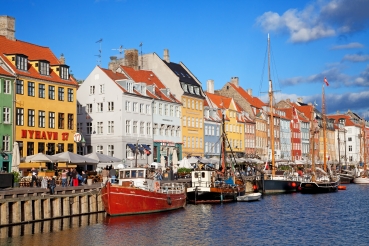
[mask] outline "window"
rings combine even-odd
[[[131,111],[131,102],[130,101],[126,101],[125,104],[125,109],[127,112]]]
[[[16,125],[23,126],[24,124],[24,109],[22,108],[16,108]]]
[[[176,117],[180,117],[180,113],[178,105],[177,107],[176,105],[175,110]]]
[[[114,110],[114,102],[108,102],[108,110],[109,112],[113,112]]]
[[[142,115],[144,112],[144,104],[141,103],[139,107],[139,111]]]
[[[87,122],[86,124],[87,134],[90,134],[88,135],[92,134],[92,122]]]
[[[79,103],[77,103],[77,114],[81,114],[82,109],[82,105]]]
[[[348,141],[352,141],[352,137],[348,137]]]
[[[168,105],[166,103],[164,106],[164,114],[165,116],[169,115],[168,109]]]
[[[68,87],[68,102],[73,102],[74,96],[74,94],[73,89],[69,89]]]
[[[41,128],[45,128],[45,111],[39,111],[38,124],[39,127]]]
[[[186,126],[186,116],[183,116],[183,126]]]
[[[39,73],[43,75],[49,75],[49,71],[50,71],[49,67],[49,63],[45,62],[39,62]]]
[[[126,133],[131,133],[131,121],[130,120],[126,120]]]
[[[157,114],[157,103],[154,103],[153,106],[153,114]]]
[[[55,86],[49,86],[49,99],[54,100],[55,100]]]
[[[10,118],[11,120],[10,112],[10,108],[6,107],[4,107],[3,110],[3,122],[4,124],[8,124],[11,123]]]
[[[18,55],[16,57],[16,65],[17,69],[27,71],[28,60],[27,57]]]
[[[199,119],[199,127],[202,128],[203,128],[203,120],[201,119]]]
[[[28,110],[28,126],[33,127],[35,126],[35,110],[29,109]]]
[[[64,101],[64,88],[62,87],[58,87],[58,100],[60,101]]]
[[[103,103],[97,103],[97,112],[103,112]]]
[[[105,90],[104,92],[104,84],[102,84],[99,86],[100,90],[100,94],[104,94]]]
[[[138,103],[137,102],[133,102],[133,112],[138,112]]]
[[[10,151],[10,136],[3,135],[2,144],[2,150],[5,151]]]
[[[103,122],[97,122],[97,134],[103,134]]]
[[[163,110],[162,105],[163,107],[162,103],[159,103],[159,110],[158,114],[161,115],[163,114]]]
[[[95,93],[95,86],[90,86],[90,95],[94,95]]]
[[[200,101],[199,106],[200,106],[200,110],[204,109],[203,108],[203,103],[204,102]]]
[[[143,135],[144,135],[145,131],[144,133],[144,122],[140,122],[140,134]]]
[[[186,108],[186,99],[183,99],[183,108]]]
[[[108,121],[108,134],[113,134],[114,132],[114,121]]]
[[[39,98],[45,98],[45,84],[39,84],[39,90],[38,94]]]
[[[7,80],[4,81],[4,86],[3,90],[4,94],[10,94],[11,92],[11,81]]]
[[[55,112],[49,112],[49,128],[55,128]]]
[[[58,113],[58,129],[64,129],[64,113]]]
[[[156,135],[158,135],[158,125],[156,124],[154,124],[153,130],[153,134]]]
[[[199,126],[199,121],[196,117],[195,122],[196,120],[196,125],[195,125],[197,129]]]
[[[69,130],[73,130],[74,122],[74,115],[72,114],[68,114],[68,124],[67,125],[69,126],[67,126]]]
[[[16,94],[22,94],[23,96],[24,92],[23,90],[24,88],[24,84],[22,80],[17,80],[16,83]]]
[[[349,145],[348,148],[351,153],[352,150],[352,145]]]
[[[151,123],[149,122],[147,123],[146,124],[146,134],[149,136],[151,136]]]
[[[210,134],[208,132],[208,126],[205,126],[205,130],[204,134],[206,135]]]
[[[82,122],[78,122],[80,123],[77,123],[77,130],[76,128],[77,132],[81,133],[82,131],[83,133],[83,126]]]
[[[183,140],[183,147],[186,147],[186,137],[184,137]]]
[[[192,118],[192,127],[195,127],[195,120],[196,119]]]
[[[188,122],[187,126],[190,127],[191,127],[191,117],[188,117],[187,124]]]
[[[192,100],[192,107],[190,108],[194,109],[195,108],[194,104],[194,100]]]
[[[146,105],[146,114],[151,115],[151,109],[150,105]]]
[[[69,68],[66,66],[60,66],[60,78],[67,80],[69,79]]]
[[[96,150],[97,153],[102,154],[103,154],[103,146],[101,145],[97,145]]]
[[[198,110],[199,109],[198,102],[197,100],[196,103],[195,109]]]
[[[114,155],[114,145],[108,145],[108,155],[113,157]]]
[[[170,105],[170,116],[172,116],[173,118],[174,114],[174,106],[172,105]]]
[[[87,113],[92,113],[92,104],[86,104],[86,107]]]
[[[139,133],[138,132],[138,128],[137,130],[138,124],[138,122],[137,121],[133,121],[133,129],[132,133],[135,134]]]

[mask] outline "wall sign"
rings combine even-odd
[[[59,139],[59,135],[58,132],[45,131],[29,130],[21,130],[21,138],[35,139],[50,140],[57,140]],[[68,141],[69,135],[69,133],[65,132],[60,134],[61,136],[61,140],[64,141]]]

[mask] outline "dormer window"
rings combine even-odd
[[[50,67],[49,63],[44,61],[40,61],[39,64],[38,69],[39,67],[39,73],[42,75],[51,75],[49,74],[50,68]]]
[[[200,92],[199,87],[195,87],[195,94],[200,95],[200,93],[199,90]]]
[[[183,88],[184,92],[188,92],[188,89],[187,84],[183,83],[182,84],[182,90]]]
[[[205,117],[208,118],[209,118],[209,109],[206,109],[205,112]]]
[[[67,66],[60,66],[59,75],[61,79],[69,80],[67,79],[69,79],[69,67]]]
[[[127,80],[127,88],[126,88],[129,93],[133,93],[133,83],[132,82],[128,82]]]
[[[17,69],[25,71],[27,71],[28,60],[27,56],[21,55],[17,55],[16,58],[16,65]]]
[[[193,86],[189,86],[189,91],[192,95],[193,93],[194,95]]]

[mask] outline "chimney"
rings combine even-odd
[[[125,62],[126,66],[128,66],[134,68],[136,70],[138,70],[138,50],[136,49],[127,49],[129,50],[125,50]]]
[[[289,98],[285,100],[288,102],[289,103],[291,103],[291,102]]]
[[[5,36],[7,39],[15,41],[15,18],[8,16],[4,15],[6,16],[0,16],[0,34],[1,36]]]
[[[303,99],[304,98],[300,97],[298,99],[297,97],[297,101],[300,103],[303,103]]]
[[[339,114],[340,114],[340,111],[338,109],[336,113]]]
[[[208,81],[207,79],[207,92],[210,93],[214,94],[214,80],[209,79]]]
[[[247,89],[247,93],[251,96],[252,96],[252,89]]]
[[[231,77],[231,83],[232,83],[237,87],[239,87],[239,78],[237,77]]]
[[[114,72],[115,73],[119,66],[119,63],[116,56],[111,56],[110,59],[110,61],[108,65],[108,69]]]
[[[170,63],[169,50],[168,49],[164,49],[164,58],[163,59],[168,63]]]
[[[64,53],[62,53],[59,59],[60,64],[65,64],[65,58],[63,54]]]

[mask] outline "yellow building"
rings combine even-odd
[[[224,125],[227,138],[226,145],[226,153],[237,153],[241,155],[245,154],[245,135],[244,131],[245,125],[245,120],[240,107],[235,102],[232,98],[226,97],[219,95],[210,93],[206,93],[206,95],[209,99],[212,105],[218,108],[223,112],[225,121]]]
[[[204,156],[204,132],[203,111],[204,99],[198,97],[194,97],[187,94],[182,94],[182,137],[183,141],[182,150],[182,156]]]
[[[9,35],[0,36],[0,51],[1,57],[14,72],[17,78],[14,85],[14,110],[13,114],[14,134],[14,139],[19,143],[21,156],[27,156],[42,152],[50,155],[59,152],[67,151],[74,152],[76,151],[74,139],[74,135],[77,131],[76,116],[77,112],[76,91],[78,84],[69,72],[69,66],[66,65],[63,55],[58,60],[49,48],[21,41],[15,39],[13,31],[7,34]],[[14,22],[14,19],[9,18],[4,21]]]

